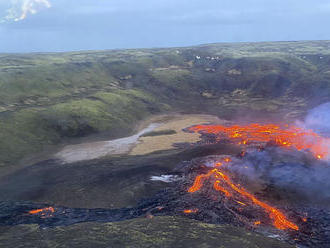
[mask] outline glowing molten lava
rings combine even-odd
[[[196,213],[198,212],[198,209],[185,209],[183,212],[187,214]]]
[[[215,180],[213,187],[214,189],[223,193],[227,197],[233,197],[234,193],[238,193],[240,195],[240,199],[246,199],[250,202],[260,207],[267,212],[275,227],[281,230],[288,229],[299,230],[299,227],[295,224],[289,221],[281,211],[259,200],[242,187],[233,183],[230,178],[230,177],[225,174],[218,166],[210,171],[206,174],[198,175],[195,179],[194,183],[188,190],[188,192],[192,193],[197,191],[201,189],[205,181],[211,179],[211,178]],[[240,201],[235,201],[242,206],[246,206],[247,204]]]
[[[311,130],[307,130],[294,126],[282,128],[280,126],[273,124],[266,124],[264,125],[255,123],[253,124],[238,126],[240,125],[229,126],[215,125],[199,125],[189,128],[189,131],[216,134],[218,139],[225,137],[231,139],[240,145],[246,145],[256,143],[266,143],[272,141],[283,147],[292,147],[300,151],[303,150],[308,150],[318,159],[329,158],[330,154],[329,143],[330,145],[330,140],[319,135]]]
[[[33,215],[36,214],[42,214],[42,215],[46,214],[50,214],[55,212],[55,209],[52,207],[46,207],[48,208],[37,209],[29,211],[28,213]]]

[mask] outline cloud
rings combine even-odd
[[[25,19],[28,15],[37,13],[41,10],[47,8],[51,8],[51,4],[49,0],[11,0],[9,4],[10,4],[9,7],[6,12],[6,16],[4,18],[0,19],[0,22],[20,21]]]

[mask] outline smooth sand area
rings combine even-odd
[[[55,157],[61,160],[66,163],[70,163],[79,161],[95,159],[109,155],[115,155],[128,153],[137,142],[140,136],[155,129],[159,124],[155,123],[151,123],[147,128],[145,128],[136,134],[128,137],[107,141],[93,142],[67,146],[62,150],[55,155]]]
[[[172,144],[179,143],[190,142],[188,143],[196,142],[200,139],[200,135],[196,133],[187,133],[183,131],[183,129],[196,124],[219,123],[225,123],[225,121],[221,120],[215,116],[209,115],[163,115],[159,116],[156,116],[145,121],[140,127],[149,125],[136,134],[128,137],[107,141],[91,142],[74,145],[69,145],[63,148],[62,150],[55,154],[55,158],[61,159],[64,163],[69,163],[100,158],[105,156],[125,154],[134,155],[142,155],[158,151],[173,149],[177,149]],[[153,131],[154,132],[164,131],[165,130],[171,130],[174,134],[169,134],[143,137],[143,135]]]

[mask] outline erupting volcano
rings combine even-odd
[[[310,223],[311,219],[307,217],[305,210],[299,210],[301,205],[286,198],[286,193],[280,196],[282,203],[271,203],[274,199],[266,192],[255,191],[251,194],[249,182],[256,180],[266,180],[265,187],[274,187],[269,192],[277,192],[284,184],[285,193],[293,189],[293,192],[309,192],[304,188],[309,186],[309,190],[321,189],[314,180],[322,181],[325,187],[324,178],[317,179],[319,174],[328,174],[328,161],[330,154],[330,139],[322,136],[316,132],[292,125],[261,124],[253,123],[254,124],[228,126],[222,125],[197,125],[186,129],[186,131],[202,133],[202,140],[198,144],[232,144],[239,148],[240,152],[236,157],[230,156],[218,156],[206,158],[200,161],[200,168],[197,164],[192,183],[186,189],[192,198],[199,198],[203,195],[210,199],[215,201],[234,215],[237,220],[247,226],[254,228],[273,225],[276,229],[298,234],[304,233],[311,238],[314,234],[309,233],[314,224]],[[308,181],[303,174],[302,170],[306,170],[312,181]],[[300,188],[293,185],[300,185],[304,182],[308,182],[307,186]],[[218,192],[220,199],[214,196],[214,192]],[[304,162],[304,158],[308,158],[308,162]]]
[[[200,153],[192,159],[183,161],[165,175],[157,175],[157,178],[176,178],[167,182],[166,188],[147,198],[143,198],[135,207],[112,209],[106,209],[69,208],[57,205],[53,207],[41,204],[10,202],[0,205],[0,225],[38,224],[42,227],[49,227],[66,226],[84,222],[115,222],[142,217],[151,219],[155,216],[182,216],[207,223],[222,224],[227,224],[238,227],[243,227],[270,236],[278,237],[292,244],[300,244],[304,247],[329,247],[330,233],[330,213],[318,206],[305,205],[301,199],[308,198],[311,194],[316,204],[316,194],[324,198],[324,192],[329,191],[330,186],[325,180],[330,174],[330,167],[326,160],[330,155],[327,146],[329,139],[309,130],[293,126],[281,126],[273,124],[251,124],[242,126],[198,125],[183,130],[202,133],[201,140],[192,146],[186,145],[192,152],[196,152],[195,145]]]

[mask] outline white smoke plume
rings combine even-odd
[[[51,2],[48,0],[12,0],[11,2],[10,0],[10,5],[6,15],[0,22],[6,22],[15,21],[17,22],[26,19],[29,15],[38,13],[41,10],[47,8],[51,8]]]
[[[309,112],[305,119],[305,123],[306,127],[312,129],[321,133],[330,133],[330,102],[323,104],[309,111]]]
[[[308,111],[304,121],[296,121],[296,125],[307,130],[311,130],[314,132],[325,138],[321,139],[315,140],[314,145],[313,143],[314,150],[319,150],[320,154],[324,154],[323,160],[326,160],[330,162],[330,102],[327,102],[316,107]],[[314,140],[309,140],[312,141]]]

